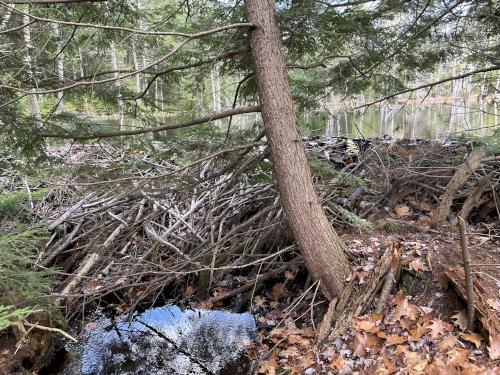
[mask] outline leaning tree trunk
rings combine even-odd
[[[246,8],[248,21],[254,24],[250,42],[255,69],[257,84],[260,96],[262,113],[283,207],[290,227],[299,246],[307,267],[314,279],[321,281],[321,286],[326,296],[331,299],[341,291],[349,269],[349,265],[344,252],[344,245],[333,229],[325,214],[313,187],[311,175],[301,136],[298,130],[291,92],[286,71],[284,56],[281,47],[280,33],[276,22],[274,4],[274,0],[246,0]]]

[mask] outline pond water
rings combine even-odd
[[[492,105],[479,108],[478,104],[470,104],[466,105],[460,104],[430,104],[417,106],[387,105],[379,108],[371,107],[365,110],[351,111],[324,111],[311,114],[304,114],[301,119],[301,125],[312,135],[337,136],[375,138],[389,137],[393,138],[420,139],[443,139],[450,136],[457,136],[465,133],[473,135],[487,136],[494,133],[495,128],[500,128],[500,110]]]
[[[237,314],[226,311],[206,310],[182,310],[176,306],[167,306],[151,309],[136,315],[130,321],[124,316],[113,321],[106,318],[100,318],[86,325],[88,329],[81,343],[68,345],[67,349],[75,359],[64,370],[64,375],[128,375],[151,374],[161,375],[178,374],[217,374],[246,375],[250,370],[250,361],[245,354],[247,350],[256,340],[256,325],[253,317],[250,313]]]
[[[353,111],[334,111],[320,110],[312,112],[307,111],[299,115],[299,123],[302,134],[306,136],[335,136],[377,138],[389,137],[400,139],[434,139],[441,140],[450,136],[457,136],[464,133],[479,136],[487,136],[493,134],[496,129],[500,128],[500,109],[496,106],[490,104],[481,106],[477,103],[459,103],[451,104],[442,103],[422,105],[388,105]],[[248,114],[234,117],[232,127],[248,128],[261,121],[259,114]],[[112,117],[95,119],[99,123],[109,128],[117,129],[119,125],[118,119]],[[175,118],[162,116],[157,118],[156,124],[149,124],[146,126],[158,126],[170,123],[176,122]],[[128,117],[125,122],[126,128],[142,127],[139,122]],[[227,127],[227,119],[213,123],[224,131]],[[182,135],[182,130],[168,131],[169,135]]]

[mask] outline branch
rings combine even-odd
[[[35,95],[52,94],[82,86],[93,86],[99,84],[109,83],[124,79],[144,72],[158,64],[159,64],[166,60],[177,52],[192,40],[227,30],[242,27],[252,27],[254,24],[246,23],[238,23],[224,26],[190,35],[188,38],[178,44],[167,54],[145,66],[140,69],[134,71],[120,76],[106,79],[76,82],[67,86],[58,88],[35,91],[31,89],[28,90],[6,85],[0,85],[0,88],[10,89],[18,92],[22,92],[24,97],[28,95]],[[11,103],[20,99],[21,98],[17,98],[5,103],[0,104],[0,109]],[[1,1],[0,0],[0,4],[6,4]]]
[[[357,109],[362,108],[376,104],[390,99],[403,94],[416,91],[425,88],[429,87],[431,89],[433,87],[447,82],[464,78],[477,74],[491,71],[500,70],[500,66],[491,66],[488,67],[472,71],[456,76],[449,77],[433,82],[421,85],[416,87],[403,90],[373,101],[353,108],[351,109]]]
[[[98,2],[104,2],[108,0],[9,0],[9,3],[14,4],[50,4],[71,3],[80,3],[91,2],[89,3]]]
[[[230,57],[235,56],[241,54],[250,50],[248,46],[232,50],[231,50],[219,55],[206,59],[201,59],[198,61],[190,63],[175,66],[162,70],[158,71],[154,70],[147,70],[141,73],[156,76],[167,74],[173,71],[184,70],[204,65]],[[118,69],[116,70],[111,70],[101,71],[81,77],[75,80],[77,82],[86,80],[91,79],[105,75],[119,73],[133,73],[137,71],[134,69]]]
[[[124,27],[105,25],[96,24],[88,23],[83,23],[68,21],[59,20],[37,16],[31,14],[14,8],[9,5],[4,1],[0,1],[0,3],[11,10],[24,15],[32,19],[39,21],[73,26],[94,28],[107,30],[120,31],[144,35],[167,36],[178,36],[187,38],[191,38],[198,34],[193,34],[176,32],[148,31],[139,29],[135,29]],[[254,25],[250,23],[238,23],[240,24],[235,24],[230,28],[239,27],[251,27]]]
[[[17,30],[22,29],[31,25],[37,21],[30,21],[30,22],[14,27],[13,28],[0,31],[0,34],[4,34],[12,32]]]
[[[101,132],[90,134],[61,134],[41,133],[40,136],[46,138],[56,138],[80,140],[84,140],[100,138],[105,138],[119,136],[128,136],[141,134],[152,133],[168,130],[183,128],[205,123],[216,120],[235,115],[249,113],[260,112],[260,106],[251,106],[223,111],[199,118],[175,124],[166,125],[157,127],[152,127],[133,130]]]
[[[154,72],[154,76],[150,79],[145,88],[141,93],[131,99],[136,100],[141,99],[147,93],[151,86],[156,80],[159,76],[168,74],[174,71],[183,70],[192,68],[200,66],[231,57],[247,52],[251,49],[247,46],[242,47],[222,54],[214,57],[189,64],[181,65],[168,68],[160,71]],[[150,73],[149,71],[144,73]],[[123,99],[128,99],[127,97]]]
[[[361,5],[367,3],[373,2],[376,0],[359,0],[355,1],[351,1],[340,3],[333,3],[335,4],[330,3],[327,1],[320,1],[318,2],[328,7],[329,8],[335,8],[352,6]]]

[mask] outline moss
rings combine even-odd
[[[350,225],[357,228],[367,231],[371,232],[375,229],[373,225],[365,220],[362,219],[355,214],[333,202],[329,202],[328,205],[334,212],[338,213],[341,218]]]
[[[366,183],[360,178],[355,176],[350,173],[337,170],[334,166],[327,161],[320,159],[316,155],[309,154],[308,159],[309,163],[312,173],[321,176],[323,180],[339,182],[353,188],[362,187],[367,190]]]
[[[20,190],[10,193],[2,193],[0,196],[0,217],[9,214],[20,211],[25,205],[29,203],[30,198],[28,192],[25,190]],[[31,192],[31,198],[33,202],[41,201],[51,189],[45,188],[35,191]]]

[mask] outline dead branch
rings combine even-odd
[[[435,214],[432,223],[434,227],[441,227],[448,214],[451,206],[454,195],[467,180],[472,173],[480,166],[481,160],[485,153],[485,149],[482,147],[472,150],[465,162],[459,167],[452,178],[449,182],[446,188],[446,192],[441,197],[441,201]]]
[[[474,297],[474,290],[469,249],[468,248],[468,242],[466,232],[466,227],[465,218],[458,216],[458,226],[461,244],[462,254],[467,294],[467,304],[468,322],[468,326],[469,330],[473,330],[475,316]]]

